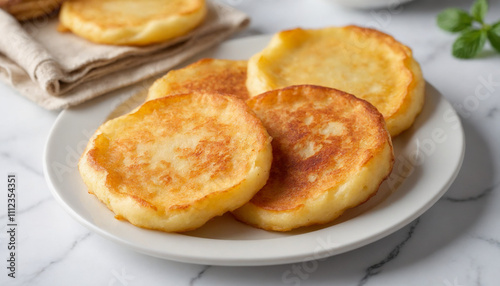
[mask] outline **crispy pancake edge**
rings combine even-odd
[[[249,97],[245,83],[247,76],[247,60],[228,60],[222,59],[204,58],[183,68],[172,70],[162,77],[156,80],[149,89],[146,100],[149,100],[166,96],[194,91],[205,92],[215,92],[229,94],[246,101]]]
[[[299,28],[283,31],[274,35],[271,40],[265,48],[251,57],[248,63],[248,76],[246,84],[251,96],[255,96],[264,92],[275,89],[282,88],[275,83],[271,75],[267,74],[266,68],[268,60],[267,55],[270,51],[291,45],[285,38],[301,37],[301,33],[309,38],[308,31],[314,32],[326,29],[342,29],[352,31],[353,33],[362,34],[379,39],[381,43],[388,45],[396,53],[400,54],[403,58],[402,62],[406,68],[403,72],[407,75],[409,79],[405,97],[396,110],[390,114],[384,114],[388,129],[392,136],[396,136],[411,126],[423,107],[425,99],[425,83],[420,66],[417,61],[413,58],[411,49],[399,42],[391,36],[377,30],[352,25],[338,28],[333,27],[316,29],[303,29]],[[295,83],[298,84],[308,84],[306,83]],[[334,85],[329,87],[335,88]]]
[[[333,188],[327,189],[320,193],[308,198],[301,204],[286,210],[282,210],[270,209],[257,204],[252,200],[232,213],[239,220],[256,227],[276,231],[288,231],[295,228],[317,224],[321,224],[329,222],[341,215],[346,209],[354,207],[368,200],[371,196],[375,195],[380,185],[387,177],[391,172],[394,160],[392,142],[385,125],[382,115],[369,103],[360,99],[355,99],[360,103],[367,108],[368,112],[376,118],[378,128],[382,131],[381,135],[384,140],[370,158],[363,165],[357,175],[351,178],[341,185]],[[360,195],[344,201],[338,206],[331,203],[338,201],[338,197],[346,194],[353,190],[361,190]],[[247,103],[252,107],[259,101],[264,100],[269,96],[278,91],[274,90],[250,99]],[[293,86],[282,89],[285,90],[293,88]],[[344,96],[353,96],[340,92]],[[324,87],[314,87],[322,89]]]
[[[247,173],[245,179],[228,189],[213,192],[203,198],[183,206],[177,206],[165,211],[136,196],[123,194],[109,189],[107,182],[109,174],[107,170],[95,162],[92,153],[95,148],[95,139],[101,135],[106,126],[130,114],[110,120],[102,125],[91,138],[87,147],[81,157],[78,166],[82,179],[87,186],[90,194],[94,194],[102,202],[114,213],[116,218],[128,221],[137,226],[144,228],[160,230],[170,232],[182,232],[197,228],[213,217],[234,209],[249,201],[253,196],[265,183],[269,174],[272,158],[271,139],[261,122],[242,101],[235,99],[230,100],[237,103],[239,110],[249,111],[241,116],[248,116],[251,124],[256,124],[252,128],[262,131],[258,136],[262,139],[259,146],[255,145],[257,156],[252,168]],[[165,98],[154,100],[173,100],[177,97],[187,96],[189,95],[178,95],[170,99]],[[140,107],[131,115],[142,111]],[[145,105],[152,103],[148,101]]]
[[[114,24],[116,25],[103,24],[94,19],[86,19],[76,6],[73,2],[77,3],[83,0],[75,0],[71,1],[64,1],[59,14],[60,30],[68,30],[75,34],[92,42],[100,44],[145,46],[166,41],[186,34],[201,24],[207,15],[207,6],[205,0],[195,0],[197,5],[191,10],[163,19],[159,17],[152,19],[140,24],[134,23],[130,25],[126,25]]]

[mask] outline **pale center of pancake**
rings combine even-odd
[[[250,168],[256,154],[254,145],[261,134],[254,134],[256,126],[245,127],[244,116],[234,117],[234,107],[222,98],[214,97],[213,103],[208,99],[192,102],[185,99],[176,101],[172,99],[172,104],[164,108],[159,101],[150,101],[148,106],[149,110],[144,108],[122,120],[131,123],[118,126],[109,132],[114,134],[97,136],[103,148],[94,155],[96,161],[109,172],[109,186],[113,189],[155,204],[163,202],[182,206],[194,200],[202,198],[217,190],[225,190],[239,183]],[[205,105],[216,105],[217,108],[207,109]],[[251,150],[246,153],[237,150]],[[107,140],[108,136],[114,140]]]
[[[311,130],[312,137],[318,138],[323,136],[323,142],[330,143],[329,137],[334,136],[340,136],[345,133],[345,128],[343,124],[339,122],[327,122],[320,126],[316,129]],[[312,141],[306,141],[304,142],[299,142],[294,146],[294,150],[304,159],[306,159],[313,156],[317,153],[323,148],[323,144]],[[310,116],[304,119],[305,125],[310,125],[313,123],[314,117]]]
[[[384,127],[378,113],[372,112],[372,106],[349,95],[344,95],[329,89],[298,87],[283,90],[278,96],[256,97],[255,103],[250,100],[249,104],[261,119],[273,139],[272,143],[273,151],[273,163],[270,176],[265,186],[253,197],[252,202],[259,207],[271,210],[289,210],[300,206],[306,198],[317,195],[325,190],[341,185],[355,173],[373,156],[372,151],[380,145]]]
[[[275,89],[291,85],[304,84],[311,84],[335,88],[349,93],[366,100],[375,105],[382,114],[387,117],[391,116],[404,99],[405,92],[411,81],[404,63],[405,55],[393,47],[380,42],[378,38],[366,37],[359,38],[354,34],[340,29],[330,31],[335,37],[328,34],[323,35],[321,31],[312,31],[306,36],[307,40],[299,43],[294,43],[295,39],[289,39],[283,35],[283,46],[294,44],[293,48],[288,50],[284,49],[279,53],[268,55],[273,64],[270,71],[271,76],[276,84]]]

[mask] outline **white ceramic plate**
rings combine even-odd
[[[424,108],[413,127],[394,140],[396,162],[392,175],[381,187],[377,195],[364,204],[347,212],[344,216],[331,224],[306,228],[286,233],[269,232],[250,227],[236,221],[228,214],[214,219],[198,230],[182,234],[172,234],[138,228],[126,222],[116,220],[111,212],[93,196],[89,194],[77,171],[77,162],[92,133],[127,96],[146,86],[139,85],[101,97],[76,107],[61,112],[52,129],[47,142],[44,157],[44,170],[47,182],[54,196],[71,215],[88,228],[112,240],[142,253],[167,259],[192,263],[219,265],[263,265],[288,263],[321,258],[345,252],[368,244],[392,233],[412,221],[433,205],[445,192],[454,180],[460,168],[464,152],[464,136],[458,116],[450,105],[436,89],[427,84],[427,100]],[[201,56],[231,59],[246,59],[266,45],[270,36],[260,36],[230,41],[205,53]]]

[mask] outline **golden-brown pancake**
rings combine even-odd
[[[381,183],[392,170],[393,160],[392,142],[382,115],[369,103],[354,96],[331,88],[303,85],[270,91],[250,99],[247,103],[261,120],[272,137],[273,159],[270,176],[267,183],[247,204],[233,212],[237,219],[254,226],[269,230],[286,231],[299,227],[330,222],[342,214],[346,209],[354,207],[364,202],[376,193]]]
[[[232,95],[240,99],[245,100],[249,97],[245,83],[247,75],[247,62],[243,60],[234,60],[214,59],[206,58],[180,69],[170,71],[163,77],[155,81],[149,90],[147,100],[163,97],[169,95],[189,92],[194,91],[211,92],[215,92]]]
[[[395,136],[411,126],[414,120],[422,108],[424,100],[424,82],[419,65],[413,57],[411,49],[397,41],[392,37],[376,30],[352,26],[345,27],[333,27],[318,29],[297,29],[280,32],[274,36],[268,46],[249,60],[247,86],[251,96],[270,90],[298,84],[310,84],[331,87],[350,93],[373,104],[384,116],[391,135]]]
[[[124,219],[139,227],[174,232],[186,231],[197,228],[213,217],[234,209],[246,203],[267,181],[272,160],[271,139],[260,121],[243,101],[229,96],[207,93],[191,93],[161,98],[146,102],[136,111],[106,122],[99,128],[91,139],[79,162],[79,171],[90,192],[95,195],[115,213],[117,218]]]
[[[71,31],[75,34],[96,43],[118,45],[146,45],[163,42],[188,33],[196,27],[204,20],[207,11],[205,0],[144,0],[140,1],[126,0],[68,0],[63,3],[59,17],[61,26]]]

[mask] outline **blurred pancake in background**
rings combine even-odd
[[[69,0],[64,2],[59,15],[61,29],[66,29],[81,37],[96,43],[116,45],[135,45],[140,46],[164,42],[173,38],[184,35],[202,23],[205,18],[207,11],[205,0],[144,0],[140,1],[122,0]]]

